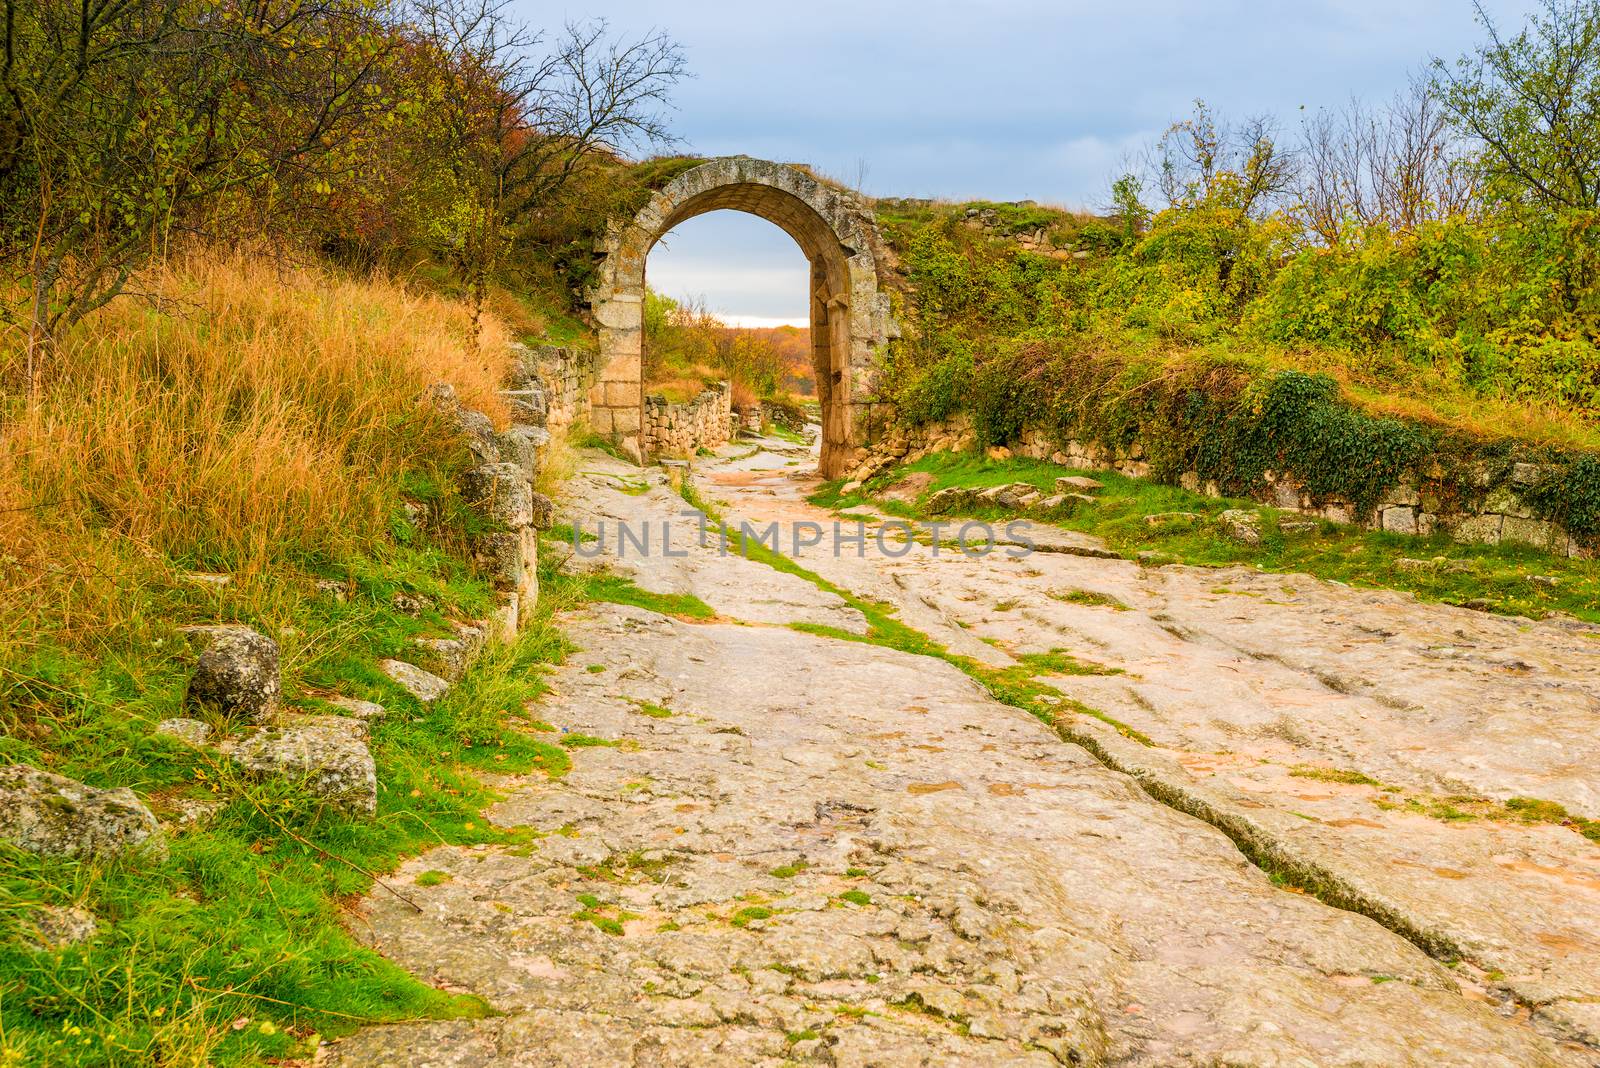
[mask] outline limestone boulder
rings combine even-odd
[[[369,722],[373,722],[384,718],[387,714],[386,708],[378,703],[345,696],[337,696],[327,699],[327,703],[341,710],[343,714],[349,717]]]
[[[1105,484],[1095,479],[1083,476],[1063,476],[1056,479],[1055,486],[1057,494],[1064,494],[1076,492],[1086,493],[1095,491],[1103,488]]]
[[[370,814],[376,811],[376,776],[374,760],[361,735],[361,723],[351,720],[353,727],[307,720],[287,726],[263,729],[234,748],[231,757],[240,768],[252,776],[298,782],[311,793],[349,811]],[[319,717],[325,721],[344,717]]]
[[[484,463],[463,475],[461,489],[464,497],[479,513],[511,530],[533,525],[534,519],[531,485],[525,472],[514,463]]]
[[[192,634],[204,641],[204,648],[189,683],[185,704],[190,709],[211,709],[230,720],[245,722],[264,722],[276,711],[281,697],[280,652],[275,641],[247,627],[225,626],[213,628],[197,628]]]
[[[506,462],[516,465],[530,481],[537,478],[541,467],[541,455],[551,442],[551,435],[543,427],[518,423],[497,436],[501,455]]]
[[[0,767],[0,837],[27,851],[47,855],[101,860],[136,850],[165,856],[166,841],[152,812],[127,788],[101,789],[24,764]]]
[[[159,722],[154,730],[156,734],[172,738],[187,745],[198,748],[206,745],[212,735],[212,728],[203,721],[187,718],[170,718]]]
[[[935,493],[925,502],[925,509],[932,514],[944,514],[970,505],[975,497],[971,490],[961,487],[950,487]]]
[[[98,924],[92,912],[79,907],[44,905],[30,910],[27,916],[27,926],[32,928],[24,937],[33,949],[46,951],[58,950],[90,941],[98,931]]]
[[[1216,521],[1218,530],[1225,536],[1234,541],[1247,545],[1259,545],[1262,540],[1261,517],[1257,512],[1241,509],[1229,509],[1219,514]]]
[[[407,662],[391,659],[380,661],[379,667],[392,680],[423,703],[428,704],[442,697],[448,690],[450,685],[448,681]]]

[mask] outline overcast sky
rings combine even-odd
[[[664,29],[683,44],[694,78],[678,88],[674,126],[688,152],[806,162],[873,195],[1035,200],[1098,208],[1119,165],[1203,96],[1224,117],[1271,111],[1293,125],[1302,107],[1337,106],[1353,94],[1382,99],[1397,89],[1433,55],[1455,57],[1482,39],[1469,0],[1307,0],[1269,3],[1220,0],[1003,0],[986,4],[925,0],[815,0],[745,3],[724,0],[599,0],[564,8],[568,19],[606,17],[622,34]],[[684,224],[658,246],[648,265],[651,285],[672,296],[705,298],[714,310],[739,319],[803,320],[806,311],[805,262],[789,238],[763,219],[717,211]],[[1518,26],[1537,0],[1487,0],[1486,7],[1502,26]],[[524,16],[536,24],[558,17],[562,8],[519,0]]]

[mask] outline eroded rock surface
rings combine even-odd
[[[1373,919],[1279,888],[1215,827],[1157,801],[1130,779],[1021,711],[1000,704],[947,662],[775,626],[680,622],[639,608],[605,605],[561,621],[584,651],[556,675],[537,712],[558,728],[618,742],[579,750],[565,779],[509,779],[492,819],[536,834],[528,846],[433,849],[394,875],[424,914],[380,892],[367,898],[353,930],[400,964],[447,989],[477,992],[505,1014],[494,1019],[371,1028],[332,1047],[331,1063],[446,1065],[1172,1065],[1584,1065],[1595,1057],[1547,1018],[1533,1020]],[[983,630],[996,602],[960,601],[984,569],[1001,564],[950,557],[846,558],[825,567],[835,584],[901,605],[901,619],[938,634]],[[629,568],[642,584],[700,596],[725,616],[759,624],[844,619],[848,605],[745,570],[760,565],[730,557],[726,574],[693,556]],[[740,477],[727,490],[740,512],[789,522],[807,513],[792,494]],[[1009,583],[1096,569],[1142,574],[1132,565],[1061,553],[1006,564]],[[645,517],[677,511],[666,491],[618,492],[593,481],[583,492],[591,507]],[[1071,605],[1137,622],[1142,609]],[[1109,649],[1079,640],[1084,657]]]
[[[192,635],[205,644],[188,686],[186,704],[191,707],[212,709],[229,719],[248,722],[264,722],[277,710],[281,694],[278,644],[269,638],[245,626],[190,627]]]
[[[0,766],[0,838],[22,849],[44,855],[103,860],[136,850],[163,856],[166,849],[165,838],[151,810],[127,788],[101,789],[27,765]]]

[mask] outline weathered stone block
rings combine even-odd
[[[1216,521],[1219,531],[1232,540],[1248,545],[1259,545],[1262,539],[1261,517],[1258,513],[1241,509],[1229,509],[1219,514]]]
[[[1501,539],[1504,517],[1498,514],[1487,514],[1462,517],[1453,521],[1449,528],[1453,537],[1458,541],[1490,544],[1498,544]]]
[[[529,526],[534,522],[531,485],[525,472],[514,463],[494,463],[481,465],[468,471],[463,477],[461,487],[464,498],[487,518],[513,529]]]
[[[281,692],[279,649],[277,643],[246,626],[223,626],[208,628],[194,628],[189,633],[206,644],[189,683],[185,703],[186,707],[212,709],[228,719],[258,722],[266,721],[277,708]]]
[[[231,755],[235,763],[247,773],[260,777],[273,777],[299,782],[310,792],[350,811],[370,814],[376,811],[376,778],[374,760],[359,734],[361,723],[354,721],[354,730],[327,723],[304,723],[286,727],[264,729],[238,745]]]
[[[155,855],[165,855],[166,841],[152,812],[127,788],[101,789],[27,765],[0,766],[0,836],[23,850],[41,855],[104,859],[132,851],[149,851]]]
[[[517,424],[498,436],[501,454],[505,461],[516,465],[528,480],[532,481],[538,477],[543,451],[550,445],[551,435],[544,427],[525,424]]]
[[[1513,541],[1549,550],[1557,546],[1558,534],[1563,547],[1566,541],[1565,534],[1553,524],[1547,521],[1511,516],[1507,516],[1503,523],[1500,539],[1504,542]]]
[[[424,704],[431,703],[444,695],[449,689],[449,682],[414,665],[399,660],[388,659],[380,661],[379,666],[388,677]]]
[[[171,718],[160,721],[157,725],[154,733],[177,740],[187,745],[198,748],[206,745],[212,735],[212,728],[203,721],[186,718]]]
[[[1385,531],[1407,534],[1414,534],[1418,533],[1417,508],[1409,506],[1392,506],[1381,509],[1381,528]]]

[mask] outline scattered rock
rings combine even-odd
[[[343,603],[347,600],[348,592],[346,583],[335,580],[323,579],[318,579],[315,584],[319,593],[338,603]]]
[[[471,626],[458,626],[458,638],[419,638],[416,644],[437,659],[443,670],[444,677],[451,681],[459,680],[482,646],[484,637],[482,628]]]
[[[968,505],[972,502],[974,495],[971,490],[960,487],[950,487],[934,493],[927,501],[925,505],[926,510],[932,514],[943,514]]]
[[[167,736],[194,747],[203,747],[208,743],[213,729],[205,722],[190,718],[171,718],[159,722],[154,730],[156,734]]]
[[[179,797],[170,802],[170,824],[180,830],[189,830],[198,829],[207,825],[227,806],[221,799],[209,798]]]
[[[148,850],[164,857],[166,842],[153,813],[127,788],[99,789],[68,778],[20,764],[0,767],[0,836],[27,851],[43,855],[85,858],[107,858],[134,850]]]
[[[407,615],[414,617],[420,616],[423,612],[433,607],[433,600],[423,595],[401,591],[394,594],[391,599],[391,603],[395,609]]]
[[[1024,510],[1044,496],[1037,487],[1027,483],[1013,483],[1004,485],[990,487],[979,492],[976,498],[981,503],[1011,510]]]
[[[1044,515],[1059,513],[1067,510],[1076,503],[1075,499],[1076,495],[1062,494],[1058,493],[1041,499],[1032,506],[1032,511]]]
[[[342,710],[350,716],[354,718],[366,721],[374,721],[384,718],[387,714],[386,708],[379,703],[343,696],[327,698],[327,703]]]
[[[1104,484],[1098,480],[1084,476],[1063,476],[1057,478],[1055,484],[1056,492],[1063,494],[1074,492],[1091,492],[1104,488]]]
[[[425,704],[430,703],[442,696],[448,691],[450,685],[448,681],[409,663],[391,659],[380,661],[379,665],[388,677]]]
[[[1281,534],[1288,535],[1299,535],[1313,533],[1320,529],[1320,524],[1317,520],[1303,519],[1290,519],[1286,518],[1279,521],[1278,528]]]
[[[276,710],[280,698],[279,649],[275,641],[247,627],[231,626],[213,629],[189,684],[185,703],[186,707],[211,708],[230,720],[263,722]]]
[[[373,759],[366,745],[354,731],[324,722],[308,722],[285,727],[264,729],[238,745],[231,755],[235,763],[252,775],[299,781],[310,792],[348,810],[370,814],[376,811],[376,777]]]
[[[849,496],[860,491],[863,485],[862,480],[851,480],[841,485],[840,490],[841,496]]]
[[[93,938],[98,930],[98,924],[93,914],[83,908],[67,906],[42,905],[29,910],[28,920],[34,931],[28,939],[34,949],[47,951],[58,950],[85,942]]]
[[[1229,509],[1219,514],[1216,521],[1219,529],[1226,537],[1246,545],[1259,545],[1262,539],[1261,520],[1259,513],[1241,509]]]

